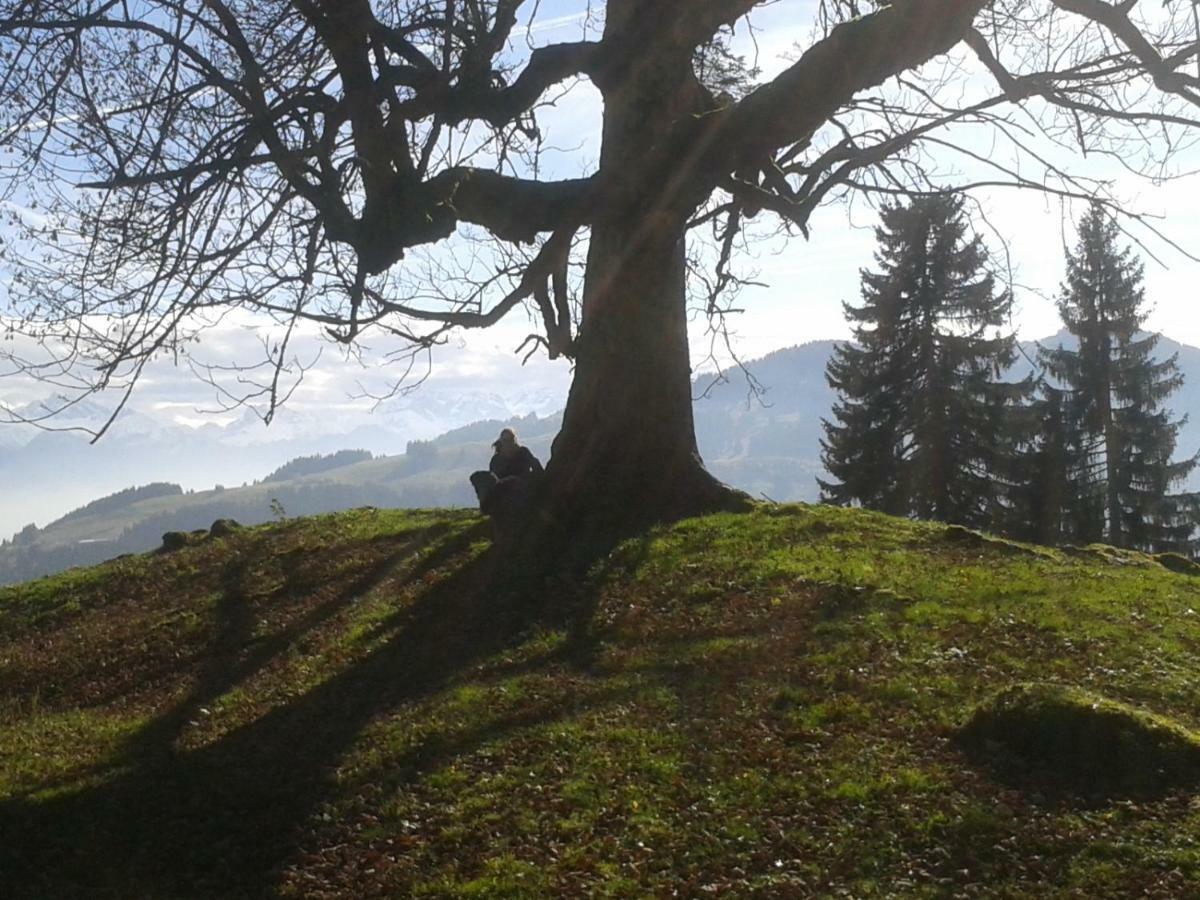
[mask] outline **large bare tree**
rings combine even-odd
[[[235,307],[274,317],[284,336],[267,345],[266,401],[276,403],[290,328],[313,321],[350,346],[371,330],[384,330],[420,348],[454,328],[487,327],[519,307],[535,310],[544,326],[536,341],[552,356],[574,360],[574,380],[546,480],[545,510],[563,522],[585,517],[667,516],[728,505],[735,495],[706,474],[694,438],[687,325],[687,233],[703,228],[713,243],[710,312],[720,313],[719,290],[735,282],[730,262],[745,222],[769,215],[803,232],[818,205],[851,192],[926,193],[994,182],[1081,196],[1095,191],[1037,148],[1056,144],[1148,163],[1168,153],[1191,127],[1200,92],[1195,7],[1184,0],[893,0],[812,0],[787,7],[810,24],[810,38],[783,72],[758,85],[729,49],[728,34],[765,0],[613,0],[589,8],[598,29],[578,41],[536,46],[530,35],[541,14],[536,0],[0,0],[0,119],[9,217],[7,327],[35,335],[55,352],[37,371],[51,381],[94,371],[85,389],[129,387],[154,356],[184,350],[200,325]],[[579,178],[543,178],[538,110],[584,79],[603,95],[602,147],[594,171]],[[459,262],[460,283],[419,278],[482,239],[503,247],[500,261]],[[957,133],[982,126],[1017,152],[991,155]],[[965,177],[937,178],[937,162],[951,153],[968,162]],[[586,253],[582,282],[573,276],[572,253]]]

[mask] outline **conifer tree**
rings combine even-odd
[[[1011,295],[996,292],[994,276],[986,269],[987,253],[979,236],[968,238],[961,196],[939,195],[885,208],[878,230],[877,272],[862,272],[862,304],[844,308],[853,327],[854,343],[838,345],[827,368],[827,381],[841,394],[832,421],[824,421],[823,461],[832,479],[820,482],[824,501],[842,505],[857,504],[895,514],[980,526],[990,524],[996,515],[998,455],[1006,442],[1006,407],[1030,393],[1030,384],[1003,384],[998,376],[1014,359],[1014,337],[1000,332],[1010,312]]]
[[[1160,336],[1141,332],[1145,319],[1142,265],[1128,248],[1118,247],[1119,226],[1095,204],[1080,221],[1077,247],[1067,260],[1067,274],[1058,308],[1065,324],[1078,343],[1075,349],[1060,346],[1040,353],[1050,376],[1062,389],[1065,418],[1074,424],[1075,451],[1065,472],[1064,489],[1069,508],[1064,537],[1077,543],[1104,541],[1115,546],[1147,550],[1192,552],[1198,496],[1170,493],[1197,467],[1198,457],[1172,462],[1181,421],[1173,421],[1161,405],[1182,383],[1175,356],[1159,361],[1153,356]]]
[[[1096,499],[1078,484],[1078,473],[1083,470],[1084,440],[1079,421],[1073,417],[1074,406],[1065,401],[1065,392],[1043,381],[1039,383],[1037,396],[1011,410],[1009,430],[1010,439],[1003,508],[995,524],[996,530],[1018,540],[1049,545],[1076,542],[1075,536],[1092,532],[1103,513]]]

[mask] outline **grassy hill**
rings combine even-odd
[[[681,523],[615,548],[579,577],[523,577],[502,571],[488,552],[487,526],[471,513],[359,511],[287,522],[0,590],[0,879],[6,897],[139,897],[975,896],[1182,897],[1200,895],[1200,805],[1190,781],[1134,741],[1143,731],[1191,754],[1200,720],[1200,581],[1139,555],[1096,548],[1067,552],[1031,549],[958,530],[821,507],[777,506]],[[1074,708],[1051,712],[1045,755],[1007,756],[1005,728],[973,747],[962,730],[1004,690],[1026,682],[1063,686]]]

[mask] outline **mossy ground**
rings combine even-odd
[[[1032,681],[1072,685],[1195,729],[1200,723],[1200,581],[1135,554],[1036,550],[862,512],[787,505],[687,521],[625,544],[598,561],[586,577],[522,578],[501,572],[488,552],[487,526],[469,514],[366,511],[289,522],[155,556],[137,557],[0,592],[0,879],[6,896],[164,897],[951,896],[1183,897],[1200,895],[1200,802],[1183,788],[1146,799],[1086,800],[1003,781],[972,764],[953,737],[975,708],[1009,685]]]

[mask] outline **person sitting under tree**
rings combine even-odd
[[[519,444],[515,431],[506,427],[492,444],[494,452],[487,471],[479,471],[472,474],[471,479],[482,512],[491,515],[507,502],[504,498],[511,495],[527,493],[524,489],[533,479],[543,474],[544,470],[541,463],[528,448]]]
[[[494,454],[489,465],[489,470],[499,479],[543,474],[543,466],[528,448],[519,444],[515,432],[510,428],[506,428],[501,431],[497,440],[493,442]]]

